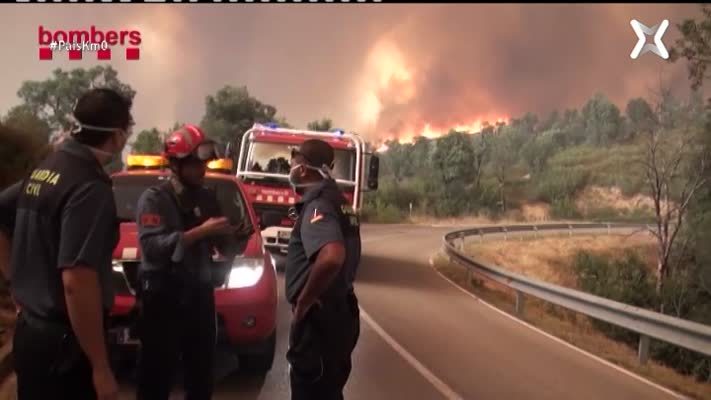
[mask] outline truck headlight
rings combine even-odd
[[[122,273],[124,272],[122,263],[117,261],[112,261],[112,270],[115,272]]]
[[[228,278],[227,288],[233,289],[249,287],[256,285],[262,277],[264,271],[263,260],[261,259],[241,259],[237,258],[234,262]]]

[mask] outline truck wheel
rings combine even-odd
[[[256,354],[245,354],[240,356],[239,360],[241,369],[250,373],[262,374],[266,374],[272,367],[275,354],[276,344],[276,330],[266,341],[264,350],[260,353]]]

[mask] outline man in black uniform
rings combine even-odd
[[[186,125],[169,136],[165,143],[165,154],[169,161],[172,174],[170,180],[161,185],[150,188],[140,197],[137,209],[137,219],[142,258],[139,274],[141,284],[138,333],[142,344],[139,358],[137,396],[139,400],[167,400],[181,355],[184,368],[184,387],[187,400],[206,400],[211,398],[213,390],[213,368],[216,337],[216,319],[213,287],[222,283],[224,276],[212,255],[216,251],[229,267],[236,253],[242,252],[251,231],[248,225],[237,221],[232,224],[223,216],[214,193],[203,187],[207,161],[216,156],[213,145],[196,125]]]
[[[73,112],[78,126],[57,150],[40,163],[20,185],[10,187],[1,197],[5,232],[12,232],[11,267],[11,291],[21,310],[14,335],[13,350],[19,399],[117,399],[118,388],[109,365],[105,336],[105,318],[113,303],[114,296],[111,278],[111,256],[118,239],[118,226],[111,182],[102,167],[120,155],[129,136],[132,123],[130,112],[131,102],[112,90],[94,89],[82,95]],[[16,209],[15,220],[7,216],[6,210]]]
[[[286,294],[294,313],[287,356],[290,366],[291,391],[293,400],[330,400],[343,399],[343,389],[351,372],[351,355],[357,343],[360,328],[358,302],[353,290],[353,282],[360,259],[361,245],[357,217],[346,212],[347,202],[330,174],[334,159],[334,151],[326,142],[318,140],[308,140],[301,145],[298,151],[292,152],[292,167],[289,178],[292,185],[302,198],[295,208],[298,215],[289,244],[285,274]]]

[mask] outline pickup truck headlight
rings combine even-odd
[[[120,273],[124,273],[123,266],[121,262],[116,261],[112,261],[112,270],[115,272]]]
[[[262,277],[264,270],[264,261],[261,259],[242,259],[236,258],[228,277],[227,288],[232,289],[250,287],[256,285]]]

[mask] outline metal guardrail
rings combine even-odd
[[[567,224],[492,226],[461,230],[448,233],[444,238],[445,251],[452,260],[466,267],[470,273],[474,272],[511,288],[516,292],[516,312],[519,317],[523,316],[525,295],[529,295],[548,302],[633,331],[640,334],[638,354],[640,363],[646,364],[649,354],[649,339],[653,338],[710,356],[711,356],[711,326],[697,323],[665,315],[596,296],[533,279],[472,259],[463,253],[465,240],[469,237],[478,236],[482,241],[485,235],[503,234],[507,241],[509,234],[515,232],[522,233],[533,232],[535,236],[542,232],[563,231],[571,235],[586,230],[605,231],[609,234],[623,230],[648,230],[652,225],[631,224],[575,223]],[[458,240],[460,248],[456,245]]]

